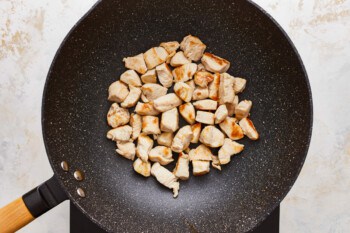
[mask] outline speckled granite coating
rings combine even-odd
[[[282,200],[296,179],[307,152],[311,133],[312,117],[311,95],[306,74],[296,52],[285,35],[270,18],[248,1],[164,1],[103,1],[74,28],[58,52],[48,76],[43,101],[43,129],[48,155],[53,168],[75,204],[93,220],[110,232],[245,232],[254,227]],[[122,58],[143,52],[163,41],[180,40],[189,33],[200,37],[208,47],[206,51],[212,51],[232,62],[229,72],[236,76],[242,76],[248,80],[247,88],[240,98],[253,100],[252,119],[261,136],[259,141],[253,142],[246,139],[240,140],[246,147],[242,154],[235,156],[222,172],[214,170],[206,176],[191,178],[186,182],[182,182],[178,199],[173,199],[170,191],[157,183],[155,179],[146,179],[134,173],[131,162],[114,153],[115,144],[105,138],[108,127],[105,121],[105,116],[110,104],[106,99],[108,85],[117,79],[124,69]],[[77,168],[85,173],[85,181],[77,182],[72,174]],[[69,162],[71,168],[68,173],[61,170],[60,163],[63,159]],[[86,198],[80,199],[75,191],[80,186],[86,191]]]

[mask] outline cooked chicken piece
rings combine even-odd
[[[136,87],[140,87],[142,84],[139,75],[133,70],[126,70],[120,77],[120,81],[121,81],[129,85]]]
[[[172,58],[170,64],[171,66],[176,67],[186,64],[191,63],[191,60],[187,59],[183,52],[181,51],[177,52]]]
[[[221,165],[223,165],[229,163],[232,155],[240,153],[244,148],[244,145],[231,140],[232,139],[226,138],[225,138],[223,146],[220,149],[218,153],[218,157]]]
[[[137,146],[136,149],[136,153],[137,157],[141,159],[143,161],[147,162],[150,150],[152,149],[154,141],[153,143],[153,141],[150,137],[144,134],[140,134],[138,138]]]
[[[194,160],[193,162],[192,160],[193,174],[195,176],[199,176],[204,175],[210,172],[210,161],[204,161]]]
[[[252,101],[246,100],[242,100],[235,108],[235,117],[239,120],[249,116],[249,113],[251,109],[252,105]]]
[[[116,103],[113,103],[110,108],[107,114],[107,118],[108,126],[109,124],[112,128],[116,128],[120,126],[125,125],[129,122],[130,116],[129,111],[126,109],[119,107],[120,106]]]
[[[218,124],[222,122],[228,115],[228,111],[226,105],[220,105],[217,109],[215,113],[215,124]]]
[[[123,102],[129,93],[129,91],[127,85],[120,81],[116,81],[110,85],[108,90],[109,92],[108,100],[111,101],[113,101],[119,103]]]
[[[182,102],[180,98],[175,94],[173,93],[171,93],[164,96],[160,97],[155,100],[154,101],[154,108],[159,111],[162,112],[168,111],[169,110],[182,104]]]
[[[167,51],[162,47],[153,47],[144,53],[144,59],[148,69],[152,69],[160,64],[165,62],[168,55]]]
[[[213,125],[214,123],[214,114],[210,112],[201,111],[197,111],[196,118],[195,118],[197,122],[199,122],[205,124]]]
[[[247,83],[246,79],[241,78],[237,77],[233,78],[235,79],[234,90],[235,94],[243,92],[243,90],[244,90],[246,86],[246,81]]]
[[[205,48],[206,50],[206,45],[197,37],[190,35],[189,35],[185,37],[184,38],[180,45],[181,50],[183,50],[185,55],[185,56],[194,61],[196,61],[200,60],[203,55]]]
[[[168,42],[163,42],[159,45],[162,47],[166,50],[168,54],[172,54],[171,53],[176,51],[180,46],[180,44],[176,41],[172,41]]]
[[[169,54],[168,55],[166,59],[166,63],[169,64],[170,64],[171,60],[176,53],[175,51]]]
[[[142,132],[145,134],[160,134],[159,121],[158,117],[154,116],[142,116]]]
[[[218,101],[219,99],[219,95],[220,79],[220,74],[218,73],[216,73],[212,76],[214,77],[212,82],[209,85],[209,98],[214,99],[212,100]]]
[[[172,144],[171,148],[173,151],[178,153],[181,152],[186,149],[189,146],[191,139],[192,141],[193,135],[190,124],[185,126],[179,129],[174,138]]]
[[[149,177],[151,174],[151,163],[147,161],[145,162],[143,161],[139,158],[138,158],[134,161],[133,166],[135,171],[140,174],[144,176],[145,177]]]
[[[134,70],[141,74],[142,74],[146,73],[147,69],[146,65],[144,60],[143,53],[142,53],[132,57],[128,57],[123,59],[123,62],[125,62],[125,67],[129,69]]]
[[[153,102],[145,103],[138,102],[135,108],[135,112],[140,115],[149,115],[154,116],[159,114],[160,112],[154,108],[154,106]]]
[[[141,100],[145,103],[151,102],[147,99],[147,98],[142,92],[141,95]]]
[[[142,127],[142,119],[140,115],[133,113],[132,112],[130,120],[130,124],[132,128],[132,140],[136,140],[138,137],[141,131]]]
[[[179,127],[179,116],[177,108],[176,107],[174,108],[162,113],[161,122],[161,130],[165,132],[175,132]]]
[[[144,83],[156,83],[157,81],[156,70],[154,69],[150,69],[152,70],[149,70],[144,74],[141,76],[141,81]]]
[[[212,166],[217,169],[221,171],[221,166],[218,156],[216,156],[212,155]]]
[[[158,163],[154,163],[152,166],[151,171],[151,173],[157,180],[159,182],[168,188],[173,190],[174,196],[173,194],[174,198],[178,196],[179,186],[179,182],[177,181],[177,177],[171,172],[162,166]]]
[[[172,157],[172,152],[170,148],[163,146],[155,146],[149,153],[149,159],[153,162],[157,162],[161,164],[162,165],[166,165],[174,161],[174,160]]]
[[[186,102],[190,102],[191,101],[194,89],[187,84],[183,82],[176,82],[174,86],[174,91],[182,100]]]
[[[205,145],[211,147],[211,148],[215,148],[219,147],[223,145],[225,136],[224,135],[221,131],[214,126],[206,126],[201,132],[199,141]]]
[[[234,77],[226,73],[224,73],[220,75],[220,79],[219,96],[219,103],[222,104],[229,103],[233,103],[235,95],[233,90],[234,82]]]
[[[186,103],[179,106],[179,110],[181,115],[189,124],[193,124],[195,121],[196,113],[195,115],[195,110],[192,104],[190,103]]]
[[[108,131],[107,134],[107,138],[113,140],[111,141],[121,142],[125,142],[129,141],[132,133],[132,127],[128,125],[125,125]]]
[[[130,91],[127,97],[121,104],[122,107],[127,108],[135,106],[141,95],[141,89],[137,87],[131,86],[129,86],[130,90]]]
[[[194,81],[192,80],[188,80],[190,81],[184,82],[188,85],[194,90],[196,86],[195,85]]]
[[[211,161],[212,159],[212,154],[210,149],[206,146],[202,144],[195,149],[192,149],[189,154],[190,161],[200,160],[201,161]]]
[[[235,108],[238,104],[239,100],[238,95],[235,95],[235,97],[233,103],[227,103],[225,104],[227,108],[228,112],[228,116],[232,117],[235,112]]]
[[[172,73],[174,77],[174,81],[177,82],[185,82],[189,80],[190,80],[197,70],[197,64],[193,63],[188,63],[190,64],[185,64],[176,68],[172,71]]]
[[[172,147],[171,146],[173,139],[174,136],[173,133],[169,132],[164,132],[159,135],[158,134],[157,142],[160,146],[161,145],[168,147]]]
[[[198,123],[191,125],[191,128],[193,133],[193,137],[191,141],[191,143],[198,143],[201,130],[201,123]]]
[[[200,71],[206,71],[204,65],[201,63],[199,63],[197,67],[197,70]]]
[[[235,118],[227,117],[224,121],[219,124],[220,127],[230,139],[234,140],[238,140],[244,137],[243,131],[240,126],[235,122],[237,121]]]
[[[180,152],[179,155],[178,160],[176,164],[176,166],[173,171],[173,174],[178,178],[182,180],[187,180],[189,177],[189,156],[186,154],[182,152]]]
[[[194,80],[195,84],[196,84],[201,87],[207,87],[209,83],[213,81],[214,77],[212,74],[206,71],[197,71],[194,76]]]
[[[193,92],[192,100],[201,100],[205,99],[209,97],[209,92],[208,87],[196,87]]]
[[[117,147],[116,152],[121,155],[125,158],[127,159],[134,160],[136,152],[136,148],[134,143],[132,142],[117,142]]]
[[[152,102],[156,99],[160,97],[165,95],[166,94],[168,89],[158,84],[150,83],[146,84],[144,84],[141,88],[141,90],[144,95],[148,100]]]
[[[173,80],[173,75],[170,68],[169,67],[166,63],[164,63],[156,67],[156,71],[158,78],[159,81],[164,87],[168,88],[172,86]]]
[[[259,134],[256,129],[252,121],[248,118],[244,118],[239,121],[240,128],[241,127],[243,131],[243,132],[246,136],[252,140],[257,140],[259,138]]]
[[[222,58],[217,56],[210,53],[204,53],[203,57],[201,59],[202,64],[204,65],[207,71],[214,72],[224,73],[225,72],[229,69],[230,65],[230,62]]]
[[[217,101],[212,100],[208,99],[204,99],[206,100],[199,100],[193,103],[194,107],[198,110],[216,110],[217,108]]]

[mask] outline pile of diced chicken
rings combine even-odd
[[[205,52],[206,46],[199,38],[189,35],[184,38],[181,44],[175,41],[161,43],[160,45],[136,56],[124,58],[125,66],[128,70],[121,74],[120,79],[110,85],[108,100],[114,102],[109,109],[107,117],[108,124],[113,128],[107,134],[107,138],[116,142],[117,146],[116,152],[127,159],[134,160],[133,167],[135,171],[145,177],[154,176],[159,182],[173,191],[175,198],[178,194],[179,188],[178,179],[186,181],[189,177],[189,164],[192,163],[192,173],[196,176],[203,175],[210,172],[210,163],[215,168],[221,170],[221,166],[230,162],[232,156],[241,152],[245,146],[235,141],[245,136],[256,141],[260,136],[249,118],[252,102],[248,100],[239,101],[238,94],[244,90],[246,85],[246,80],[226,73],[230,66],[230,62],[218,56]],[[179,153],[175,168],[171,171],[164,167],[174,161],[173,152]],[[179,128],[179,114],[189,124]],[[213,155],[211,148],[220,148],[217,155]],[[195,144],[202,143],[194,149],[189,148],[191,143]],[[174,93],[168,93],[168,89],[173,85]],[[134,112],[130,114],[129,109],[135,107]],[[154,148],[154,141],[158,143]]]

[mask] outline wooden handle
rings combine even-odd
[[[22,198],[19,198],[0,209],[0,233],[12,233],[18,230],[32,221],[34,218],[27,208]]]

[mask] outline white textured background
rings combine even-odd
[[[309,75],[314,98],[314,128],[312,142],[307,159],[299,178],[291,191],[281,205],[281,233],[311,232],[350,233],[350,119],[350,111],[348,107],[350,103],[350,0],[256,0],[256,2],[275,18],[291,37],[303,60]],[[42,92],[46,75],[56,50],[69,30],[86,11],[94,4],[97,0],[25,0],[0,0],[0,207],[44,181],[53,174],[46,157],[42,138],[40,113]],[[30,224],[19,232],[52,233],[60,233],[69,232],[69,203],[65,202]]]

